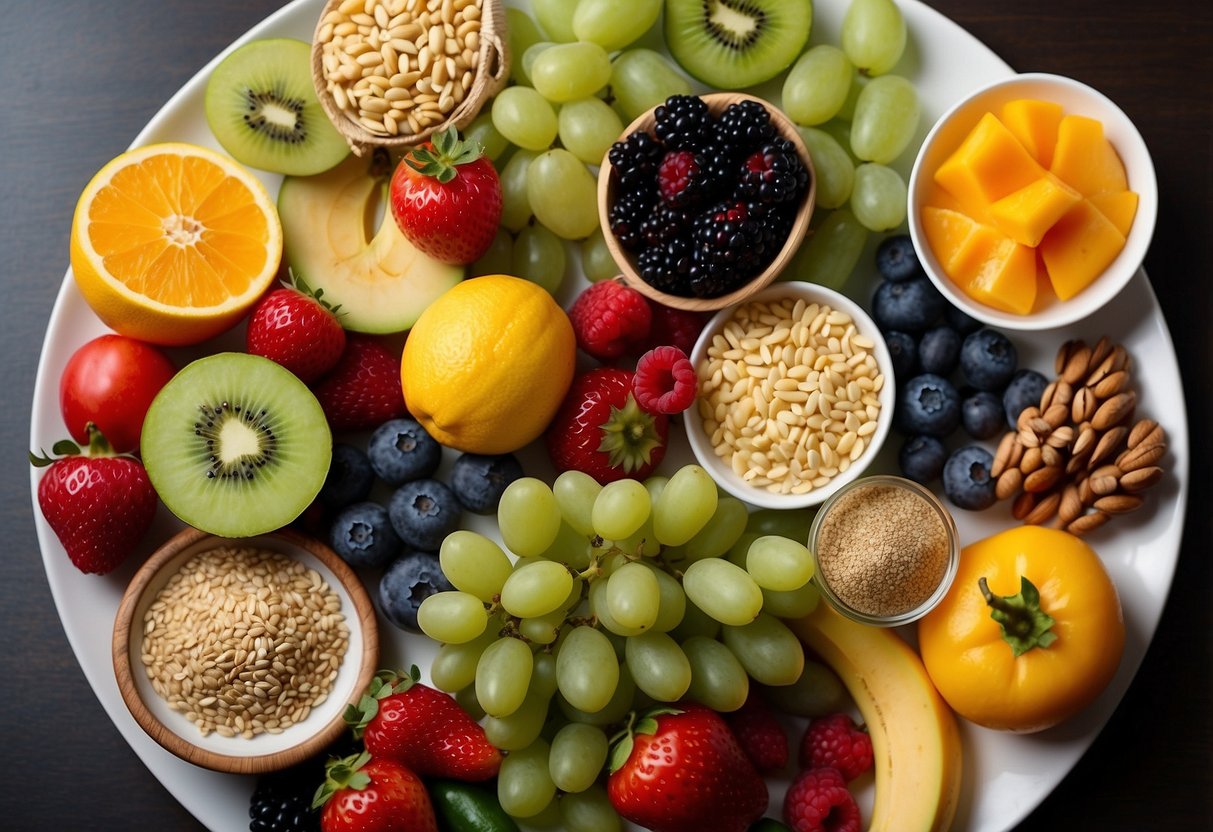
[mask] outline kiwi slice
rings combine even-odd
[[[205,111],[209,126],[222,146],[238,161],[253,168],[290,175],[311,175],[330,169],[347,156],[350,150],[321,107],[312,82],[310,47],[302,41],[282,38],[253,41],[233,51],[216,67],[208,81],[205,99]]]
[[[197,528],[223,537],[245,537],[276,530],[298,517],[317,495],[329,469],[332,443],[330,430],[318,400],[296,376],[267,358],[241,353],[220,353],[194,361],[176,374],[154,399],[142,428],[141,453],[151,482],[165,505],[180,519]]]
[[[683,69],[702,82],[719,89],[736,89],[753,86],[774,77],[789,66],[799,55],[807,40],[812,23],[812,7],[808,0],[666,0],[664,31],[669,50]]]

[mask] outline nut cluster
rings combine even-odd
[[[1061,345],[1055,364],[1057,378],[1044,389],[1039,406],[1028,407],[1019,415],[1017,430],[1006,433],[998,447],[991,470],[998,499],[1014,499],[1012,515],[1028,524],[1044,524],[1056,518],[1056,525],[1080,536],[1105,524],[1112,515],[1130,512],[1142,505],[1142,492],[1160,480],[1164,471],[1158,464],[1167,450],[1165,430],[1152,419],[1133,420],[1137,398],[1130,386],[1130,358],[1123,346],[1113,345],[1105,336],[1093,347],[1077,339]]]
[[[326,87],[339,109],[368,132],[381,137],[394,136],[406,130],[414,135],[442,121],[471,92],[479,62],[482,0],[345,0],[322,17],[315,37],[322,48],[322,64]]]

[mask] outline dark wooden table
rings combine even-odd
[[[75,661],[52,602],[35,539],[25,457],[33,382],[41,342],[66,264],[69,221],[79,191],[94,171],[124,148],[171,94],[214,54],[281,4],[277,0],[127,1],[119,4],[72,0],[52,4],[19,0],[6,4],[10,21],[0,31],[0,75],[5,93],[0,121],[0,229],[3,380],[5,465],[0,515],[6,547],[0,559],[0,631],[8,642],[0,654],[0,748],[10,772],[0,793],[0,827],[17,830],[197,829],[200,825],[158,784],[109,722]],[[1210,669],[1213,656],[1211,493],[1213,458],[1204,428],[1213,409],[1210,215],[1213,210],[1213,14],[1208,3],[1195,0],[935,0],[932,4],[972,32],[1019,70],[1068,74],[1099,88],[1128,111],[1153,151],[1161,194],[1158,227],[1146,264],[1179,353],[1194,438],[1189,516],[1174,588],[1142,669],[1110,723],[1075,770],[1021,829],[1195,830],[1213,828],[1213,729]]]

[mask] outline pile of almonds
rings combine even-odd
[[[991,470],[998,499],[1014,499],[1012,515],[1028,524],[1042,525],[1056,518],[1056,525],[1076,535],[1083,535],[1105,524],[1112,515],[1131,512],[1143,504],[1142,492],[1160,480],[1164,471],[1158,464],[1167,450],[1165,430],[1152,419],[1133,420],[1137,398],[1130,386],[1130,358],[1123,346],[1112,344],[1105,336],[1093,348],[1079,339],[1062,344],[1055,362],[1057,377],[1043,392],[1039,406],[1026,408],[1019,416],[1017,430],[1008,432],[999,444]]]

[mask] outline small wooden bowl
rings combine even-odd
[[[378,659],[378,632],[374,608],[359,577],[336,553],[315,539],[287,530],[245,539],[224,539],[188,527],[163,544],[138,570],[124,593],[115,621],[112,646],[113,662],[119,691],[136,722],[155,741],[174,755],[196,765],[221,772],[249,774],[278,770],[296,764],[322,751],[347,728],[342,717],[346,705],[357,700],[376,671]],[[197,726],[155,692],[141,662],[144,614],[171,577],[194,555],[223,545],[248,546],[279,552],[316,570],[340,598],[349,634],[348,646],[337,676],[324,702],[314,707],[308,716],[277,734],[261,733],[252,738],[224,737],[213,731],[204,737]]]
[[[731,104],[745,100],[753,100],[763,105],[769,113],[772,125],[779,136],[792,142],[809,175],[809,188],[803,199],[788,237],[780,251],[766,269],[732,292],[715,298],[683,297],[662,292],[642,279],[637,269],[635,256],[623,247],[610,229],[610,210],[614,200],[616,184],[610,159],[604,159],[598,174],[598,202],[600,221],[606,243],[627,284],[649,298],[666,306],[693,311],[719,310],[737,303],[771,283],[787,265],[797,251],[807,232],[815,203],[816,177],[812,159],[793,123],[777,107],[762,99],[736,91],[701,95],[713,115],[718,116]],[[652,132],[655,124],[655,107],[640,116],[627,127],[620,140],[637,131]]]
[[[506,33],[506,18],[501,0],[482,0],[477,66],[472,87],[443,120],[415,132],[403,132],[389,136],[379,135],[365,128],[350,111],[340,108],[328,87],[323,64],[324,45],[320,37],[326,16],[340,5],[343,0],[328,0],[322,9],[312,40],[312,72],[314,86],[321,106],[330,120],[346,140],[355,155],[361,156],[369,149],[380,147],[402,150],[423,143],[433,134],[453,125],[462,131],[477,115],[483,104],[505,86],[509,71],[509,56]],[[405,122],[401,126],[407,131],[409,123]]]

